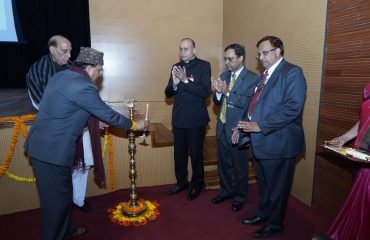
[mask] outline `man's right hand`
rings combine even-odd
[[[220,81],[222,80],[218,79],[215,79],[211,78],[211,82],[213,87],[217,92],[221,93],[221,83]]]
[[[238,128],[236,127],[237,128],[233,128],[232,131],[232,136],[231,138],[232,144],[237,144],[239,140],[239,136],[240,134]]]
[[[147,129],[148,125],[148,120],[138,120],[137,122],[136,120],[137,128],[137,129],[135,130],[140,131]]]

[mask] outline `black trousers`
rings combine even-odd
[[[192,170],[191,187],[194,188],[202,187],[204,184],[204,175],[203,152],[203,146],[205,135],[206,126],[202,127],[194,128],[173,128],[174,140],[174,149],[175,171],[176,178],[178,186],[184,186],[188,185],[188,173],[187,169],[188,163],[188,157],[190,154]]]
[[[296,160],[296,157],[292,158],[270,159],[259,159],[255,158],[255,165],[258,179],[258,183],[260,195],[259,202],[259,208],[257,214],[258,217],[265,218],[267,219],[266,225],[273,229],[280,230],[284,229],[283,223],[286,211],[288,199],[289,197],[293,178]]]
[[[40,201],[41,209],[42,240],[62,240],[75,231],[75,227],[72,222],[71,218],[72,206],[72,198],[73,192],[71,174],[71,168],[47,163],[39,160],[35,158],[31,158],[33,168],[36,178]]]
[[[220,181],[220,191],[219,195],[223,197],[231,197],[237,202],[243,203],[246,201],[248,194],[248,147],[243,147],[241,148],[236,145],[232,145],[230,139],[228,139],[225,127],[217,134],[217,147],[218,169],[218,173]]]

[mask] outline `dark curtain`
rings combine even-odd
[[[48,53],[47,44],[50,37],[56,34],[63,35],[71,41],[72,45],[72,53],[71,60],[74,60],[77,56],[80,46],[91,47],[89,16],[89,0],[15,0],[15,6],[18,13],[19,20],[26,43],[22,44],[14,44],[6,43],[0,44],[0,64],[1,68],[0,75],[0,88],[26,88],[25,76],[30,66],[38,59],[42,56]]]

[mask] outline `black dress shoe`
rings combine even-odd
[[[261,218],[256,216],[251,218],[246,218],[242,219],[242,223],[248,225],[256,225],[261,224],[267,221],[266,220],[265,218]]]
[[[283,231],[283,229],[273,229],[267,226],[265,226],[260,229],[254,232],[252,236],[256,238],[268,238],[278,233],[284,232]]]
[[[187,197],[187,200],[191,201],[192,200],[196,199],[199,195],[201,191],[201,188],[193,188],[189,193]]]
[[[175,188],[172,189],[167,192],[167,194],[172,195],[176,194],[186,189],[188,189],[189,186],[188,185],[184,186],[180,186],[176,185]]]
[[[234,211],[235,212],[240,211],[243,207],[244,203],[240,202],[234,201],[231,208],[233,212]]]
[[[230,196],[221,196],[219,195],[215,197],[211,200],[213,204],[218,204],[223,202],[228,199],[232,199],[231,198]]]
[[[91,208],[85,201],[84,205],[80,206],[79,206],[75,204],[74,205],[76,208],[85,213],[87,213],[91,212]]]

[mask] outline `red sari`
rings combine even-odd
[[[330,228],[328,232],[329,236],[334,240],[363,240],[370,239],[370,163],[364,163],[362,167],[356,172],[352,188],[345,202]],[[370,83],[368,83],[364,89],[363,102],[361,103],[359,119],[360,119],[357,137],[355,143],[355,148],[370,152],[369,146],[370,144],[370,127],[369,129],[370,121]]]

